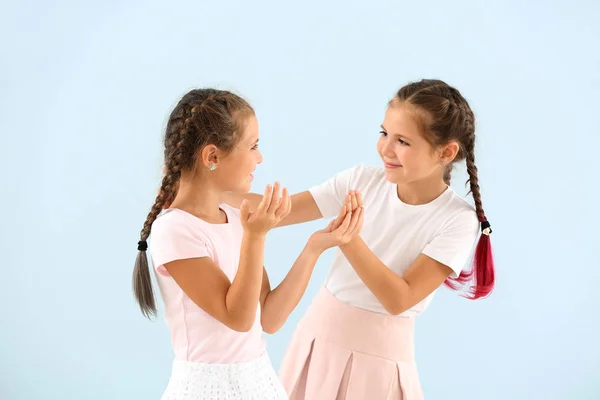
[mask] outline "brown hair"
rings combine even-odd
[[[452,164],[465,159],[469,177],[467,181],[470,186],[470,192],[473,196],[476,212],[485,234],[479,240],[474,259],[474,268],[470,271],[463,271],[457,279],[450,279],[445,283],[452,288],[457,289],[472,279],[475,275],[475,283],[470,289],[470,298],[478,298],[487,296],[493,288],[494,282],[494,267],[491,246],[489,241],[490,225],[485,214],[482,204],[477,168],[475,164],[475,117],[467,101],[457,89],[440,80],[433,80],[426,79],[411,83],[401,88],[390,102],[390,106],[396,103],[404,103],[412,106],[425,139],[434,147],[442,146],[455,140],[459,145],[459,150],[453,162],[445,168],[443,179],[446,183],[450,184]]]
[[[164,159],[165,171],[160,190],[141,230],[138,251],[133,272],[133,292],[143,315],[149,318],[156,313],[156,309],[146,251],[152,225],[163,208],[174,200],[182,171],[193,171],[196,166],[197,156],[202,148],[210,144],[217,146],[221,150],[227,152],[231,151],[240,138],[247,117],[254,114],[252,107],[242,98],[230,92],[212,89],[194,89],[184,95],[172,111],[167,124],[164,141]]]

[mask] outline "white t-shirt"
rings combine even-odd
[[[358,190],[362,194],[364,203],[364,224],[360,235],[373,253],[389,268],[401,277],[421,253],[422,253],[452,268],[452,277],[457,277],[469,259],[479,232],[480,224],[473,207],[455,193],[450,187],[436,199],[424,205],[409,205],[401,201],[397,194],[397,186],[386,179],[384,168],[361,164],[342,172],[325,182],[309,190],[323,216],[328,219],[337,216],[349,190]],[[333,263],[325,285],[335,297],[349,305],[379,313],[389,314],[370,290],[359,277],[340,249],[336,247]],[[398,316],[402,317],[413,317],[423,312],[433,298],[433,293],[416,305]]]

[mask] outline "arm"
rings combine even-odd
[[[283,325],[302,297],[306,289],[316,263],[321,253],[307,245],[303,250],[282,282],[272,291],[266,269],[263,273],[263,280],[261,298],[261,322],[264,332],[272,334],[278,331]]]
[[[232,329],[241,332],[250,331],[256,315],[256,307],[260,293],[265,239],[264,235],[245,235],[242,242],[240,262],[238,272],[231,284],[224,272],[208,257],[178,260],[165,264],[166,269],[180,287],[193,302],[213,317]]]
[[[305,191],[295,194],[290,197],[292,206],[290,212],[277,226],[278,227],[307,222],[319,219],[323,217],[315,201],[309,191]],[[242,193],[226,192],[222,200],[226,203],[233,207],[239,208],[244,199],[248,201],[251,212],[257,208],[263,196],[255,193]]]
[[[409,309],[424,299],[440,286],[451,275],[451,268],[423,254],[419,255],[406,273],[401,277],[385,266],[360,237],[356,237],[346,245],[339,246],[340,248],[361,279],[390,314],[397,315]]]
[[[263,275],[263,285],[261,297],[261,323],[265,332],[272,334],[279,330],[297,305],[305,291],[317,260],[322,253],[329,248],[348,242],[361,231],[363,220],[363,213],[361,209],[355,212],[346,212],[347,206],[342,206],[339,216],[325,228],[314,233],[308,241],[305,247],[284,279],[275,289],[271,290],[270,284],[266,270]]]
[[[166,269],[177,283],[193,302],[216,319],[235,331],[245,332],[251,329],[255,320],[261,290],[265,239],[267,232],[283,219],[289,211],[290,205],[290,199],[285,188],[280,202],[279,185],[275,184],[272,192],[270,184],[266,187],[264,196],[254,212],[250,212],[247,204],[242,204],[240,208],[240,218],[243,228],[243,233],[238,270],[234,279],[231,283],[222,270],[208,257],[175,260],[164,264]]]

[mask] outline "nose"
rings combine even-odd
[[[257,164],[258,164],[262,163],[263,159],[262,153],[259,151],[256,153],[258,154],[257,157]]]
[[[383,138],[382,141],[383,141],[381,147],[381,154],[387,158],[395,158],[395,153],[393,150],[393,146],[391,142],[391,141],[386,138]]]

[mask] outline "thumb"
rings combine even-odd
[[[337,221],[333,220],[321,231],[323,231],[329,233],[333,231],[335,225],[333,224]]]
[[[244,199],[241,204],[240,209],[240,216],[241,218],[244,222],[248,220],[249,216],[249,212],[248,201],[245,199]]]
[[[341,224],[341,223],[345,217],[347,210],[346,206],[345,204],[341,206],[340,212],[334,221],[335,221],[336,224]]]

